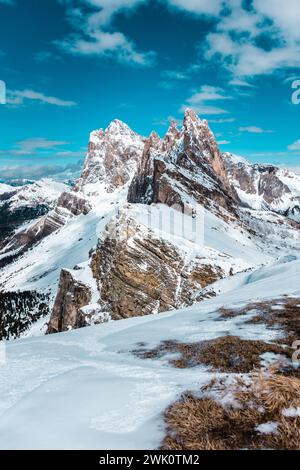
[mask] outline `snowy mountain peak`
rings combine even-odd
[[[188,107],[185,111],[184,115],[183,124],[183,131],[186,132],[192,131],[197,132],[201,129],[205,129],[210,130],[208,125],[208,121],[206,120],[202,120],[196,113],[193,109],[189,108]]]
[[[137,136],[137,135],[127,124],[122,121],[118,119],[116,119],[111,122],[107,128],[106,128],[105,132],[106,136],[107,134],[114,137],[130,135],[132,137]]]
[[[112,121],[105,131],[102,129],[91,132],[87,157],[86,158],[83,171],[79,180],[76,186],[76,191],[81,191],[89,195],[97,195],[103,191],[111,192],[127,184],[132,178],[136,168],[137,162],[142,155],[145,139],[130,129],[128,125],[117,119]]]

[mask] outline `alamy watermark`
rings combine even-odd
[[[292,94],[292,103],[295,105],[299,105],[300,103],[300,79],[293,81],[291,86],[293,90],[295,90]]]
[[[6,104],[6,85],[4,81],[0,80],[0,105],[2,104]]]
[[[145,236],[151,238],[166,239],[166,241],[177,244],[185,241],[193,243],[199,246],[204,246],[204,208],[198,204],[197,207],[182,203],[184,204],[175,204],[167,208],[163,205],[159,204],[153,204],[142,210],[138,206],[127,204],[123,209],[116,208],[114,215],[104,233],[104,237],[108,236],[110,240],[120,241],[124,241],[128,240],[132,237],[135,224],[143,231]],[[99,223],[97,227],[97,232],[98,238],[103,238],[103,223]]]

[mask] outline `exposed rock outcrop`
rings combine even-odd
[[[76,186],[75,190],[84,192],[92,195],[98,194],[100,189],[111,192],[123,186],[131,180],[136,169],[137,163],[142,154],[144,145],[144,139],[133,131],[124,123],[118,120],[114,120],[105,131],[102,129],[92,132],[90,138],[88,152],[82,174]]]
[[[235,192],[230,186],[222,156],[214,136],[210,130],[206,121],[201,121],[192,110],[186,110],[182,130],[178,130],[174,122],[172,122],[164,140],[159,139],[153,132],[146,142],[142,158],[129,189],[128,201],[134,203],[161,203],[176,207],[180,210],[190,201],[201,204],[205,207],[219,211],[220,207],[236,216]]]
[[[195,255],[191,260],[180,246],[180,242],[175,243],[137,221],[134,214],[129,209],[122,212],[119,218],[110,222],[92,257],[91,265],[94,277],[97,281],[101,299],[100,303],[103,310],[109,312],[114,320],[135,316],[139,316],[174,309],[190,303],[196,293],[205,287],[228,274],[228,269],[219,266],[217,262],[204,257],[199,247],[195,249]]]
[[[62,270],[59,283],[58,291],[51,316],[47,331],[47,334],[55,333],[65,331],[69,329],[82,327],[87,325],[82,315],[80,315],[80,309],[91,302],[92,294],[88,286],[76,279],[69,270]]]

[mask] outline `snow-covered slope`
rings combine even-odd
[[[27,185],[16,188],[11,188],[17,192],[9,200],[10,207],[9,205],[10,212],[23,207],[34,207],[38,205],[46,205],[50,208],[54,207],[55,204],[60,194],[67,189],[67,185],[49,178],[45,178]]]
[[[5,194],[10,193],[14,191],[17,191],[18,188],[4,183],[0,183],[0,196],[1,196]]]
[[[67,189],[66,185],[55,181],[51,179],[44,179],[17,187],[1,184],[0,187],[0,222],[2,229],[0,236],[0,241],[6,237],[23,224],[34,220],[50,211],[55,205],[61,193]]]
[[[74,188],[68,189],[45,182],[52,188],[44,192],[40,182],[9,195],[17,209],[27,204],[39,205],[41,198],[48,205],[55,201],[53,209],[34,223],[18,228],[6,247],[11,251],[0,253],[0,310],[2,334],[9,331],[5,322],[18,317],[14,304],[18,291],[22,290],[26,305],[34,305],[35,296],[46,295],[50,308],[54,305],[48,327],[49,315],[40,315],[36,323],[14,328],[24,339],[0,344],[0,448],[9,449],[66,449],[151,449],[159,447],[165,433],[162,412],[186,390],[197,390],[215,376],[215,372],[203,364],[183,369],[171,367],[168,355],[146,360],[133,352],[140,348],[152,348],[167,340],[193,343],[232,335],[244,339],[269,342],[282,339],[283,334],[278,325],[268,326],[260,321],[249,322],[256,314],[255,308],[237,315],[221,315],[221,307],[241,308],[258,300],[272,300],[277,310],[283,311],[284,296],[300,296],[300,241],[297,211],[300,193],[300,179],[291,173],[270,166],[252,165],[230,154],[222,155],[206,121],[201,121],[192,110],[187,110],[181,131],[173,122],[163,140],[153,133],[147,140],[131,131],[126,124],[116,120],[105,130],[95,131],[91,134],[89,150],[81,177]],[[41,335],[74,328],[81,329],[53,335]],[[80,327],[101,322],[86,329]]]
[[[149,360],[140,359],[131,352],[142,343],[150,348],[165,340],[177,340],[190,343],[230,335],[236,335],[244,339],[272,341],[281,337],[281,330],[269,329],[261,323],[249,323],[249,315],[223,319],[216,310],[223,306],[239,307],[255,299],[270,299],[284,295],[299,295],[300,259],[295,257],[279,259],[275,264],[251,274],[244,273],[222,281],[222,294],[216,298],[208,300],[184,310],[137,318],[133,318],[51,336],[21,340],[9,343],[6,348],[6,362],[1,365],[0,384],[0,448],[6,449],[158,449],[165,431],[162,414],[164,410],[186,390],[198,390],[201,386],[208,383],[216,374],[203,365],[185,369],[177,369],[170,366],[167,357]]]

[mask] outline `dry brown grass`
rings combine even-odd
[[[219,312],[223,318],[232,318],[241,315],[245,315],[252,311],[256,311],[257,313],[254,317],[249,320],[249,323],[263,323],[271,328],[282,329],[285,333],[285,337],[279,342],[291,346],[292,343],[300,338],[300,298],[290,298],[285,296],[281,298],[268,301],[253,302],[239,309],[220,308]],[[283,308],[279,310],[276,310],[276,306],[280,306]]]
[[[170,359],[169,363],[175,367],[180,368],[188,368],[203,364],[207,365],[216,370],[223,372],[232,372],[247,373],[260,366],[261,358],[262,353],[271,352],[281,354],[285,354],[285,350],[276,344],[270,344],[263,341],[245,340],[235,336],[224,336],[212,340],[193,343],[182,343],[174,341],[167,341],[163,342],[156,348],[149,350],[142,348],[134,351],[135,354],[145,359],[150,358],[158,358],[170,353],[177,353],[181,357],[174,359]]]
[[[242,379],[238,379],[226,390],[226,385],[219,382],[220,391],[232,392],[240,407],[229,406],[225,407],[209,397],[209,389],[217,389],[216,380],[202,392],[208,395],[201,398],[197,398],[191,394],[186,394],[166,411],[165,418],[167,429],[167,434],[162,445],[163,450],[220,450],[251,449],[275,449],[300,450],[300,417],[283,417],[282,410],[286,408],[300,406],[300,380],[296,378],[283,376],[274,371],[268,374],[256,373],[252,375],[251,381],[246,383]],[[257,425],[273,421],[278,424],[276,433],[270,434],[261,434],[256,429]]]

